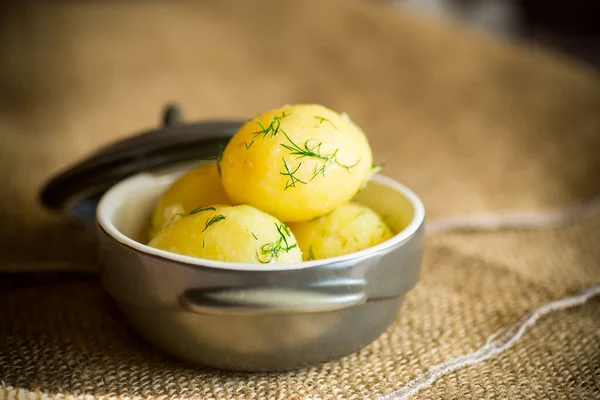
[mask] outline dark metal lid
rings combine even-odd
[[[97,203],[106,190],[118,182],[134,174],[155,169],[182,162],[217,157],[220,151],[245,121],[209,121],[191,124],[181,123],[181,113],[178,107],[170,105],[165,108],[163,115],[163,127],[156,130],[143,132],[103,148],[81,162],[61,172],[48,181],[42,189],[40,195],[41,203],[47,208],[56,212],[69,219],[82,224],[94,222]]]

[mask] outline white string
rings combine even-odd
[[[489,337],[484,345],[473,352],[454,358],[430,368],[427,372],[410,381],[404,386],[388,395],[382,396],[377,400],[404,400],[409,398],[425,388],[431,385],[438,379],[455,371],[486,360],[504,351],[510,347],[524,334],[528,327],[532,326],[539,318],[549,313],[559,310],[563,310],[583,304],[591,298],[600,294],[600,285],[596,285],[579,294],[549,303],[527,314],[518,322],[505,330],[500,330]]]
[[[502,352],[510,347],[524,334],[528,327],[534,324],[541,317],[554,311],[563,310],[583,304],[591,298],[600,294],[600,285],[596,285],[579,294],[549,303],[527,314],[518,322],[505,330],[500,330],[489,337],[484,345],[472,352],[446,361],[431,368],[425,373],[417,377],[397,390],[379,398],[378,400],[405,400],[416,394],[422,389],[432,385],[436,380],[455,371],[486,360]]]
[[[560,226],[570,223],[600,206],[600,195],[585,203],[559,209],[544,211],[514,211],[491,214],[473,214],[457,215],[436,220],[426,225],[426,233],[430,235],[449,231],[474,230],[524,229],[549,228]]]
[[[377,400],[404,400],[409,398],[425,388],[430,386],[438,379],[455,371],[484,361],[504,351],[513,345],[540,317],[558,310],[563,310],[584,304],[591,298],[600,294],[600,283],[576,295],[548,303],[528,313],[516,323],[507,329],[501,329],[489,337],[484,345],[472,352],[446,361],[432,367],[428,371],[412,380],[402,387],[382,397]],[[567,224],[596,208],[600,203],[600,195],[587,203],[562,209],[543,212],[512,212],[497,214],[463,215],[446,218],[429,223],[425,228],[428,235],[450,231],[465,230],[492,230],[512,228],[524,229],[543,228],[549,228]]]

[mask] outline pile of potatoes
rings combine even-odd
[[[201,258],[232,262],[255,263],[290,263],[334,257],[362,250],[392,238],[393,232],[383,219],[372,210],[351,200],[370,178],[375,170],[369,143],[364,133],[347,117],[320,105],[289,105],[263,113],[245,123],[230,141],[216,161],[203,164],[190,171],[174,182],[158,201],[152,213],[149,226],[150,246],[172,252]]]

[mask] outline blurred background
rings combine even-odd
[[[465,24],[470,28],[483,30],[503,37],[523,40],[556,51],[561,52],[595,66],[600,67],[600,2],[593,0],[573,0],[569,1],[559,0],[371,0],[405,11],[414,12],[429,18],[448,18]]]

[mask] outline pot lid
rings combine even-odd
[[[134,174],[155,169],[182,162],[216,158],[222,149],[245,121],[211,121],[189,124],[182,123],[181,110],[176,105],[167,105],[163,112],[163,127],[156,130],[142,132],[102,148],[83,161],[62,171],[47,182],[40,192],[40,200],[43,206],[62,215],[66,218],[80,224],[89,224],[94,222],[97,203],[105,192],[116,183]]]

